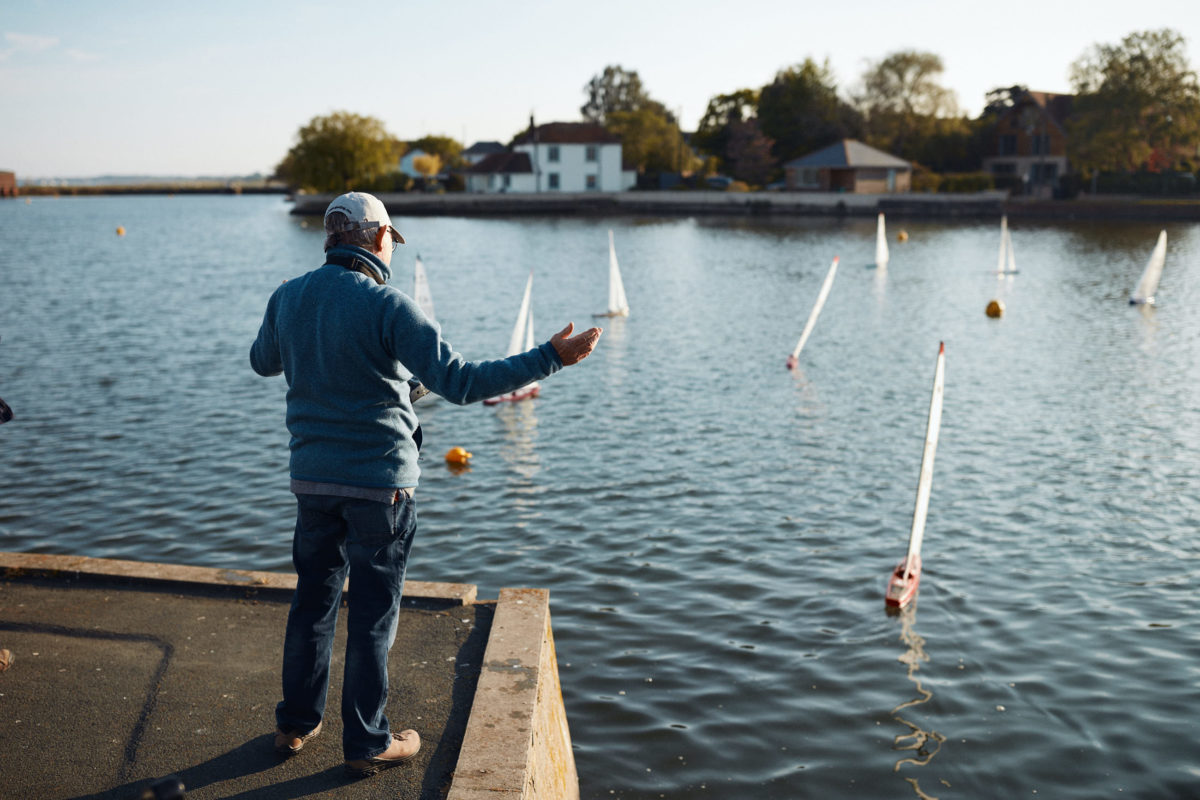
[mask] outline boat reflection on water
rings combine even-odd
[[[907,667],[907,677],[915,685],[917,696],[893,708],[891,712],[893,719],[907,728],[909,732],[895,735],[893,742],[894,750],[914,753],[901,758],[895,763],[894,772],[898,772],[906,765],[917,767],[927,766],[940,750],[945,737],[936,731],[926,730],[914,722],[900,715],[902,711],[928,702],[933,697],[932,692],[924,688],[918,674],[922,662],[929,662],[929,657],[924,650],[925,640],[915,632],[916,602],[902,609],[888,608],[888,616],[899,616],[901,628],[900,640],[908,649],[897,659]],[[922,800],[938,800],[933,796],[922,790],[917,779],[912,777],[904,777],[905,781],[911,785],[916,796]]]
[[[501,456],[511,470],[516,485],[513,490],[519,494],[527,494],[538,489],[532,482],[540,469],[540,460],[536,447],[538,424],[534,400],[530,398],[522,401],[503,404],[497,411],[496,415],[504,427],[504,441],[501,447]]]

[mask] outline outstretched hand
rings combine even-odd
[[[587,357],[594,349],[602,332],[602,328],[592,327],[572,337],[573,323],[568,323],[563,330],[551,337],[550,342],[558,354],[564,366],[569,366],[577,363]]]

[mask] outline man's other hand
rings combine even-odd
[[[557,352],[564,366],[569,366],[577,363],[587,357],[594,349],[602,332],[602,328],[592,327],[572,337],[573,323],[568,323],[564,329],[550,338],[550,342]]]

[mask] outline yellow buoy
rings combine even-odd
[[[900,230],[897,235],[898,241],[903,242],[907,241],[909,237],[908,238],[908,233],[904,230]]]
[[[119,236],[124,236],[125,234],[125,230],[122,226],[118,226],[116,229],[116,234]]]
[[[998,318],[1002,316],[1005,310],[1005,306],[1003,302],[999,300],[991,300],[986,308],[986,313],[988,317],[994,318]]]
[[[451,448],[445,455],[445,459],[447,463],[457,465],[466,465],[473,454],[460,447],[456,446]]]

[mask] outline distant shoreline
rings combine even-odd
[[[718,215],[779,217],[796,216],[870,217],[882,213],[899,218],[993,218],[1005,213],[1012,218],[1044,219],[1107,219],[1200,221],[1200,199],[1143,198],[1128,196],[1083,197],[1073,200],[1030,200],[1008,197],[1006,192],[993,191],[965,194],[854,194],[779,192],[736,193],[709,191],[667,191],[603,193],[478,194],[474,193],[423,194],[415,193],[378,194],[390,213],[402,216],[654,216],[695,216]],[[295,195],[292,215],[322,215],[333,194]]]
[[[1086,195],[1072,200],[1031,200],[996,191],[962,194],[840,194],[836,193],[680,191],[667,190],[593,193],[482,194],[476,193],[377,193],[391,213],[401,216],[470,216],[493,217],[538,216],[729,216],[787,217],[799,216],[869,217],[881,213],[898,218],[991,218],[1005,214],[1015,219],[1094,220],[1200,221],[1200,200],[1107,195],[1094,198]],[[17,198],[128,195],[288,195],[293,202],[292,215],[321,216],[334,194],[294,194],[282,186],[223,184],[132,184],[128,185],[22,186]]]
[[[287,188],[278,186],[227,184],[195,184],[183,183],[177,184],[166,183],[162,184],[73,185],[53,186],[18,186],[19,197],[101,196],[106,195],[161,195],[184,194],[270,194],[285,195],[290,192]]]

